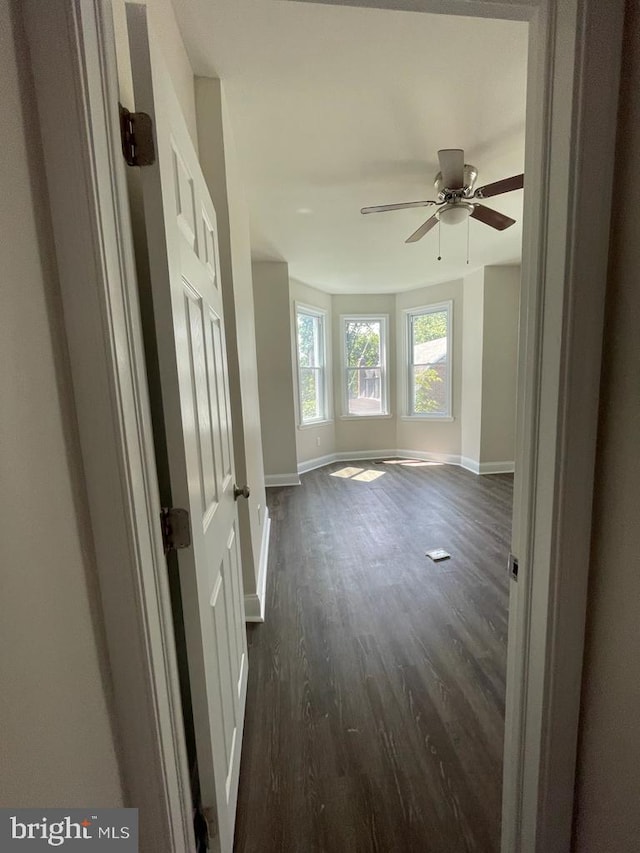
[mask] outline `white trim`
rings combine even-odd
[[[263,598],[261,599],[258,593],[244,594],[245,620],[248,623],[264,623],[264,612],[265,603]]]
[[[387,414],[373,414],[351,415],[340,415],[338,420],[349,421],[358,421],[380,419],[391,419],[396,416],[388,412]]]
[[[393,450],[364,450],[360,451],[348,451],[338,452],[334,453],[335,461],[344,461],[375,460],[389,458],[397,455],[397,451]]]
[[[352,451],[337,452],[303,462],[298,465],[298,473],[302,474],[340,461],[356,461],[390,459],[414,459],[462,467],[471,472],[478,475],[501,473],[514,473],[514,461],[479,463],[475,460],[455,454],[401,449],[394,450]]]
[[[601,3],[596,0],[546,0],[532,18],[530,36],[525,179],[516,464],[512,552],[519,557],[518,582],[511,581],[503,785],[502,853],[565,853],[570,849],[574,806],[575,774],[589,561],[604,301],[606,286],[624,0]]]
[[[437,452],[402,450],[395,451],[397,458],[408,459],[416,459],[441,464],[448,464],[456,466],[461,466],[461,458],[459,454],[454,454]]]
[[[434,423],[451,423],[455,421],[455,417],[451,416],[429,415],[401,415],[399,420],[410,422],[419,423],[423,422]]]
[[[417,419],[425,421],[453,421],[453,380],[454,320],[453,316],[454,301],[451,299],[436,303],[402,309],[403,341],[401,348],[402,358],[401,369],[403,373],[403,391],[401,391],[401,419]],[[416,413],[412,411],[414,403],[412,388],[412,369],[414,365],[411,354],[412,318],[416,315],[422,315],[446,311],[447,315],[447,355],[446,359],[447,373],[446,397],[447,403],[446,412],[441,414]]]
[[[604,299],[606,283],[624,1],[614,0],[606,5],[593,0],[545,1],[532,20],[530,36],[524,214],[515,494],[512,550],[519,558],[518,582],[512,581],[510,594],[503,790],[502,853],[565,853],[571,846],[577,741],[589,561]],[[599,209],[596,222],[590,211]]]
[[[389,315],[382,313],[365,313],[351,313],[339,315],[340,355],[340,368],[341,378],[340,382],[342,406],[340,420],[365,420],[369,418],[390,418],[394,415],[390,412],[389,399],[389,368],[390,364],[389,349]],[[380,376],[381,412],[361,415],[349,413],[348,406],[348,392],[347,373],[348,369],[347,362],[345,324],[348,321],[360,321],[363,320],[380,321]]]
[[[466,469],[478,475],[506,473],[514,473],[515,469],[515,461],[480,462],[472,458],[461,456],[459,464]]]
[[[302,424],[297,422],[297,430],[303,430],[326,426],[330,425],[334,422],[333,418],[328,418],[326,419],[309,422]]]
[[[271,522],[267,507],[265,507],[265,513],[263,523],[263,528],[260,553],[257,589],[256,593],[244,596],[245,606],[245,620],[248,622],[264,622],[266,605],[266,586],[268,566],[269,547]]]
[[[298,464],[298,474],[303,474],[321,467],[331,464],[337,460],[337,455],[333,453],[305,461]]]
[[[297,429],[303,429],[315,427],[330,423],[333,419],[333,409],[332,404],[333,396],[331,384],[332,376],[329,343],[330,337],[328,326],[329,310],[314,306],[293,300],[293,325],[292,336],[296,370],[296,392],[295,396]],[[303,422],[302,414],[299,353],[298,342],[298,313],[303,313],[321,320],[322,351],[323,363],[322,367],[324,412],[320,418]]]
[[[459,15],[466,17],[490,18],[522,21],[527,22],[531,15],[531,7],[535,1],[523,0],[474,0],[470,4],[470,0],[302,0],[302,2],[311,2],[342,6],[368,7],[411,12],[426,12],[434,14]]]
[[[80,443],[109,660],[125,805],[138,808],[144,849],[175,853],[194,850],[191,798],[166,566],[159,526],[160,509],[124,165],[120,145],[115,50],[110,4],[101,0],[60,0],[54,4],[31,0],[23,4],[38,107]],[[66,133],[60,133],[60,97],[64,97]]]
[[[285,473],[281,474],[265,474],[264,481],[265,479],[265,487],[293,486],[300,485],[298,473]]]
[[[515,472],[515,461],[498,461],[496,462],[488,462],[480,463],[479,468],[479,474],[490,474],[511,473]]]
[[[471,472],[475,474],[480,474],[480,463],[476,460],[469,457],[461,456],[459,463],[462,467]]]

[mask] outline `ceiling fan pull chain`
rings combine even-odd
[[[467,251],[466,264],[469,265],[469,243],[470,221],[470,217],[467,217]]]
[[[438,256],[436,260],[441,261],[442,257],[441,256],[441,224],[439,220],[438,222]]]

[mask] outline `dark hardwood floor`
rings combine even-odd
[[[499,841],[508,595],[506,564],[510,535],[512,476],[476,476],[456,467],[355,462],[335,464],[302,476],[302,486],[267,490],[272,522],[266,623],[249,627],[249,681],[235,842],[236,853],[370,853],[459,853],[463,851],[498,852]],[[332,475],[347,467],[383,474],[370,482]],[[451,560],[433,564],[424,552],[438,546],[451,552]]]

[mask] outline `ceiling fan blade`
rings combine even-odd
[[[461,149],[442,149],[438,151],[438,156],[443,185],[448,189],[458,189],[464,186],[464,151]]]
[[[434,214],[409,237],[404,243],[412,243],[418,241],[424,236],[435,226],[438,221],[437,216]]]
[[[520,174],[497,181],[478,188],[474,193],[474,197],[481,198],[486,198],[520,189],[522,189],[524,184],[524,174]]]
[[[475,204],[471,217],[488,225],[497,230],[501,231],[515,224],[515,220],[495,210],[480,204]]]
[[[365,214],[396,210],[430,206],[438,203],[429,199],[424,201],[418,201],[394,204],[366,207],[361,209],[361,213]]]

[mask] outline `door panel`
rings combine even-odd
[[[229,853],[232,848],[247,677],[247,654],[240,556],[237,531],[229,395],[215,212],[173,89],[154,40],[147,30],[145,7],[131,3],[127,9],[136,109],[151,114],[156,136],[156,164],[141,170],[141,177],[156,340],[172,502],[189,510],[192,530],[192,547],[178,552],[179,571],[202,803],[208,821],[213,850]]]

